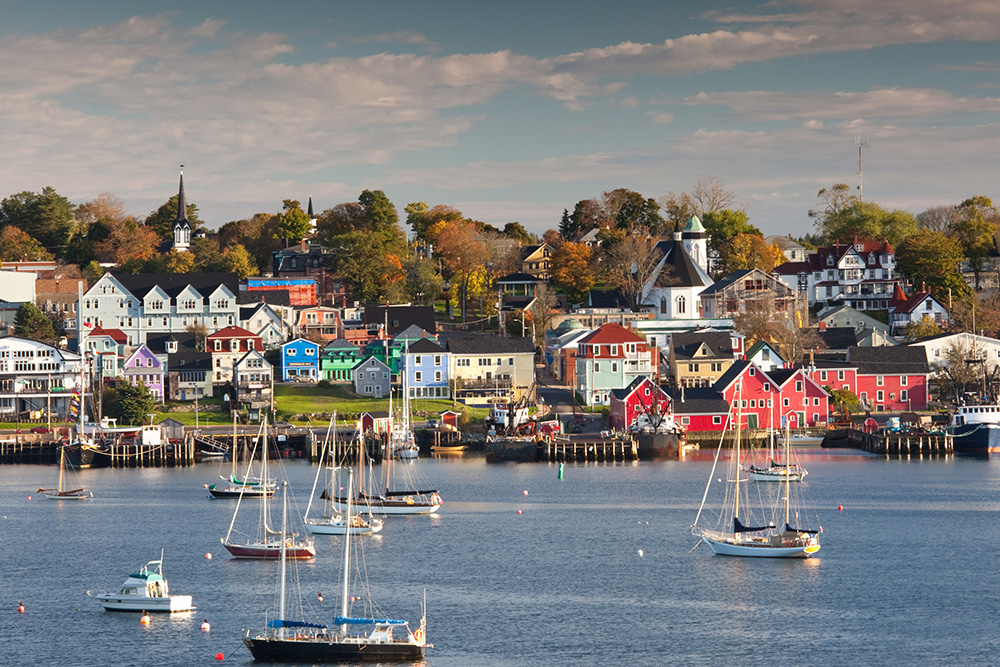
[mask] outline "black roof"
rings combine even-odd
[[[729,403],[723,399],[721,393],[711,388],[685,388],[682,393],[681,389],[673,389],[668,392],[671,397],[673,414],[691,414],[714,413],[728,414],[730,408]]]
[[[189,352],[195,352],[196,348],[196,334],[193,332],[186,332],[151,334],[146,335],[146,345],[149,350],[155,354],[167,354],[166,345],[167,341],[173,341],[177,343],[177,353],[171,354],[170,359],[173,360],[173,354],[179,354]]]
[[[691,332],[675,333],[670,336],[670,343],[673,349],[675,357],[689,359],[705,343],[712,355],[706,358],[733,358],[732,336],[726,332],[709,331]]]
[[[430,334],[436,334],[435,312],[433,306],[421,306],[389,305],[388,310],[388,318],[386,318],[386,304],[366,304],[363,313],[363,321],[365,325],[379,325],[385,323],[388,319],[388,333],[390,337],[394,337],[412,325],[416,325]]]
[[[890,346],[888,347],[852,347],[848,349],[847,358],[857,368],[859,373],[870,375],[926,374],[931,372],[927,361],[925,348],[918,346]]]
[[[738,270],[732,272],[713,284],[701,293],[703,295],[714,294],[722,291],[736,282],[740,279],[745,277],[753,271],[751,270]]]
[[[410,353],[430,353],[432,354],[445,352],[445,349],[429,338],[423,338],[421,339],[409,344],[407,348]]]
[[[114,276],[126,289],[138,298],[143,298],[151,289],[158,286],[173,297],[188,285],[192,286],[206,297],[222,283],[235,295],[239,295],[239,279],[237,273],[227,272],[210,272],[208,273],[184,273],[180,274],[162,273],[132,274],[119,273]]]
[[[711,280],[706,278],[696,265],[693,259],[680,242],[673,240],[664,240],[656,244],[655,248],[664,255],[664,260],[657,281],[661,284],[680,287],[691,286],[706,286],[711,285]]]
[[[502,338],[495,336],[481,335],[475,336],[451,337],[447,342],[447,349],[454,354],[503,354],[533,352],[535,347],[531,338]]]
[[[796,373],[798,369],[792,368],[776,368],[766,372],[768,373],[766,374],[779,386],[784,384],[790,377]]]
[[[630,308],[628,300],[619,287],[611,290],[590,290],[589,295],[589,306],[595,308],[624,309]]]
[[[828,349],[835,350],[846,349],[850,347],[857,346],[858,341],[856,332],[853,327],[831,327],[824,330],[817,331],[819,336]]]
[[[211,372],[213,369],[213,363],[210,353],[200,352],[179,352],[174,354],[169,355],[167,367],[168,372],[184,370],[203,370]]]
[[[242,291],[237,294],[237,303],[243,305],[249,305],[259,303],[264,303],[274,306],[291,306],[290,295],[288,289],[269,289],[265,290]]]
[[[752,363],[750,360],[743,359],[734,361],[734,362],[716,381],[712,387],[717,391],[723,389],[733,382],[743,371],[746,367]]]
[[[540,279],[533,275],[521,272],[514,272],[496,280],[496,284],[532,283],[538,283],[542,282]]]

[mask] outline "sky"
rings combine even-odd
[[[210,228],[260,212],[279,212],[284,199],[313,200],[316,212],[356,199],[364,189],[383,190],[401,213],[409,202],[451,205],[470,218],[499,226],[516,220],[536,234],[557,227],[564,209],[618,187],[656,198],[691,190],[702,178],[720,180],[763,233],[800,235],[815,230],[808,214],[822,188],[846,182],[868,201],[915,214],[977,195],[1000,199],[997,176],[1000,140],[1000,4],[994,0],[849,0],[549,2],[389,1],[199,2],[0,0],[0,197],[50,186],[79,205],[106,191],[124,200],[128,212],[143,218],[175,193],[182,164],[187,197]],[[865,142],[860,176],[858,139]]]

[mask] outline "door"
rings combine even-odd
[[[747,427],[750,429],[758,429],[758,415],[755,413],[747,413]]]

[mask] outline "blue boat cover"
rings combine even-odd
[[[328,626],[301,621],[274,619],[266,624],[271,628],[287,628],[298,627],[321,628],[325,628]]]
[[[775,527],[773,523],[766,526],[757,527],[749,526],[745,526],[738,517],[734,517],[734,533],[765,531]]]
[[[333,619],[333,625],[340,625],[349,624],[354,625],[377,624],[390,624],[405,625],[407,621],[403,620],[381,619],[350,617],[344,617],[338,616]]]

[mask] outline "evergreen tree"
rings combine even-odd
[[[15,334],[20,337],[51,344],[55,342],[55,332],[51,319],[31,302],[25,302],[19,308],[15,316],[14,323]]]
[[[148,415],[156,412],[156,398],[141,380],[136,384],[126,381],[118,382],[114,390],[108,390],[105,394],[105,409],[112,416],[118,419],[120,423],[129,424],[145,424],[149,419]],[[107,396],[113,392],[112,398]]]

